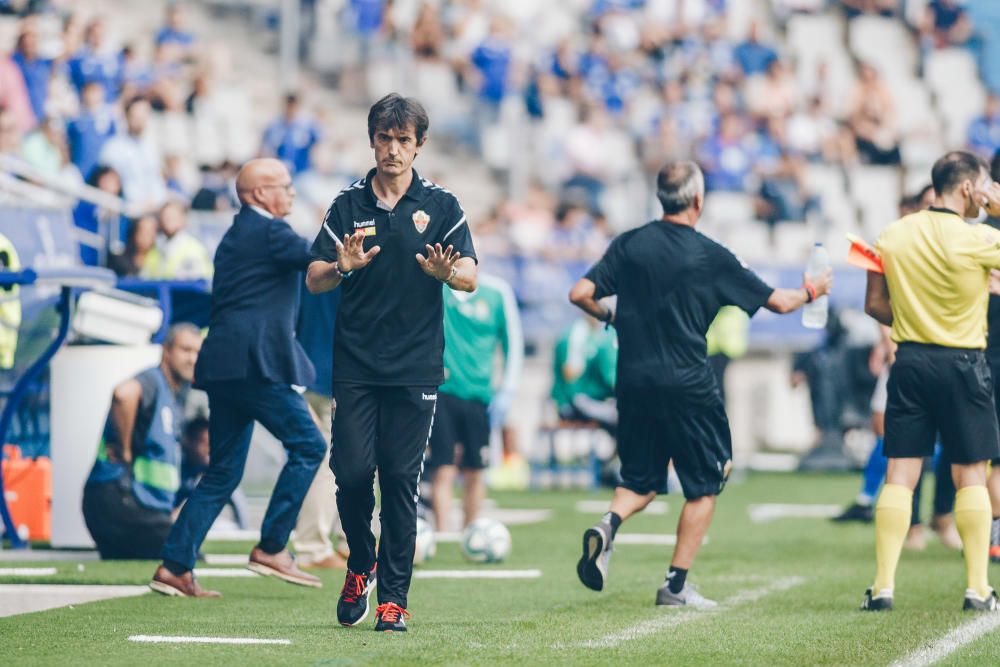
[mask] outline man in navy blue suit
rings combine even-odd
[[[197,553],[210,527],[241,480],[255,420],[280,439],[289,456],[277,482],[262,524],[260,541],[251,552],[248,568],[262,575],[273,575],[292,583],[321,588],[321,580],[299,570],[286,546],[304,497],[325,454],[326,443],[310,415],[305,399],[292,387],[309,385],[315,378],[314,368],[294,334],[302,273],[312,261],[308,244],[282,219],[290,212],[295,192],[287,168],[277,159],[261,159],[249,161],[237,176],[237,191],[243,205],[216,251],[210,328],[195,369],[195,386],[208,392],[210,412],[210,465],[178,516],[161,552],[163,561],[149,586],[157,592],[172,596],[217,597],[219,593],[202,589],[192,575]]]

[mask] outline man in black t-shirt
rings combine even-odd
[[[392,93],[376,103],[368,114],[368,131],[377,166],[335,198],[312,248],[314,260],[309,267],[306,284],[314,295],[342,285],[342,297],[335,330],[333,374],[334,416],[332,427],[331,467],[338,483],[337,503],[350,550],[347,576],[338,605],[338,621],[345,626],[358,625],[366,616],[378,566],[378,601],[376,631],[405,631],[406,606],[415,545],[417,491],[437,399],[437,388],[443,381],[443,319],[442,282],[455,290],[473,292],[476,288],[476,257],[465,215],[455,195],[417,175],[411,164],[425,141],[429,122],[423,107],[415,101]],[[381,493],[381,537],[377,555],[370,523],[375,503],[373,482],[378,470]]]
[[[658,591],[656,604],[672,606],[715,606],[685,580],[711,521],[717,496],[722,490],[731,468],[731,433],[720,392],[706,357],[706,331],[722,306],[737,306],[752,316],[761,306],[778,313],[788,313],[829,292],[831,274],[814,284],[806,282],[800,289],[772,289],[723,246],[694,230],[704,204],[704,178],[697,165],[686,160],[667,164],[657,176],[657,196],[664,209],[663,217],[615,238],[601,260],[572,289],[569,300],[589,314],[616,327],[619,340],[617,387],[619,414],[618,450],[623,483],[617,487],[607,515],[583,534],[583,554],[578,565],[578,575],[584,585],[599,592],[604,587],[614,536],[623,521],[645,507],[665,485],[668,464],[672,461],[683,487],[686,501],[679,520],[676,546],[665,584]],[[617,294],[617,311],[606,309],[598,300]]]

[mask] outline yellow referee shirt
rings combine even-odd
[[[989,269],[1000,269],[1000,235],[987,225],[971,225],[956,213],[946,209],[932,208],[903,217],[885,229],[875,244],[882,257],[893,313],[892,339],[897,342],[914,342],[958,348],[984,349],[986,345]]]

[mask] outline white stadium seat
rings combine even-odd
[[[724,227],[737,226],[754,219],[753,196],[744,193],[712,192],[706,195],[705,208],[703,217],[718,226]]]
[[[785,262],[796,264],[800,263],[804,264],[807,260],[811,249],[816,242],[823,240],[814,228],[802,222],[790,222],[778,222],[774,227],[773,234],[773,250],[772,261]]]
[[[848,22],[848,40],[849,48],[855,56],[878,67],[887,79],[912,77],[916,69],[917,53],[913,39],[902,23],[895,19],[869,15],[862,15]]]
[[[927,54],[924,64],[924,77],[932,89],[939,94],[947,93],[952,90],[954,86],[963,82],[978,82],[978,70],[974,57],[969,50],[962,48],[948,48],[933,51]]]

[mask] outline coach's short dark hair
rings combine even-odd
[[[991,177],[994,181],[1000,181],[1000,148],[994,154],[991,161],[990,165],[990,169]]]
[[[704,178],[701,170],[695,162],[685,160],[668,163],[659,172],[657,176],[657,197],[663,208],[664,214],[674,214],[679,213],[691,207],[697,196],[704,196]]]
[[[375,103],[371,108],[368,115],[368,129],[369,139],[373,142],[376,131],[393,129],[402,130],[411,124],[414,129],[418,146],[423,143],[429,126],[429,119],[425,109],[415,98],[406,98],[396,93],[390,93]]]
[[[952,191],[966,180],[977,181],[983,171],[989,173],[989,167],[983,159],[971,153],[964,151],[952,151],[937,160],[932,169],[932,184],[938,196]]]

